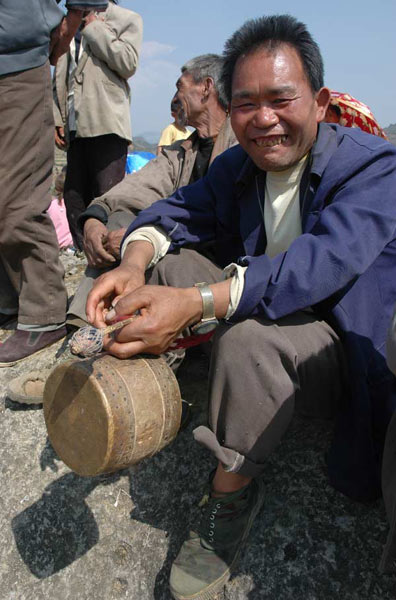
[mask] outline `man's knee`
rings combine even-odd
[[[221,280],[222,271],[208,259],[191,249],[180,249],[166,255],[152,270],[147,273],[146,283],[157,285],[165,285],[184,288],[192,286],[196,283],[204,281],[210,283],[214,283]]]
[[[294,357],[295,352],[292,346],[285,336],[283,336],[280,329],[272,322],[268,320],[251,318],[235,323],[231,323],[221,322],[217,328],[213,340],[213,351],[221,355],[226,355],[230,353],[235,358],[235,353],[238,352],[238,361],[243,360],[243,356],[256,356],[260,358],[264,356],[268,357],[272,354],[279,355],[283,355],[287,352]]]

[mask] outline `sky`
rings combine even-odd
[[[129,81],[132,93],[131,116],[134,135],[150,132],[159,133],[171,120],[169,106],[182,65],[194,56],[210,52],[221,53],[226,39],[248,19],[273,14],[288,13],[303,21],[320,46],[325,66],[325,84],[338,91],[347,92],[369,105],[380,124],[384,127],[396,122],[396,0],[379,0],[375,2],[367,0],[330,0],[326,2],[318,0],[200,0],[196,1],[166,0],[120,0],[120,5],[139,13],[143,17],[144,33],[139,67],[133,78]]]

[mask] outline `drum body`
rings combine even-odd
[[[181,413],[181,398],[177,381],[173,373],[161,357],[139,357],[121,360],[106,354],[89,359],[69,361],[61,364],[52,371],[46,383],[44,393],[44,413],[49,439],[58,456],[75,472],[84,476],[92,476],[102,473],[108,473],[127,467],[155,454],[174,439],[180,427]]]

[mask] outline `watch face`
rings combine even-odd
[[[197,335],[203,335],[208,333],[212,331],[217,327],[218,323],[217,319],[214,319],[207,322],[201,322],[197,324],[191,328],[194,334]]]

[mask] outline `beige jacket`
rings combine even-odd
[[[106,224],[110,214],[119,211],[137,213],[141,210],[148,207],[157,200],[168,197],[179,188],[189,184],[198,148],[199,135],[195,132],[185,140],[180,140],[169,146],[163,147],[159,156],[152,160],[140,170],[128,175],[108,192],[100,197],[93,200],[81,217],[80,222],[82,223],[89,218],[97,218]],[[218,134],[211,156],[210,163],[221,153],[237,143],[234,132],[231,127],[229,118],[226,118],[224,123]]]
[[[76,137],[93,137],[112,133],[131,141],[130,108],[130,89],[127,81],[136,71],[143,32],[142,19],[137,13],[110,3],[104,15],[104,22],[100,19],[92,22],[82,30],[82,39],[83,49],[75,72],[74,95],[74,103],[76,118]],[[66,138],[68,138],[67,124],[68,116],[67,96],[68,92],[68,76],[70,52],[59,59],[54,74],[54,111],[55,125],[66,127]]]

